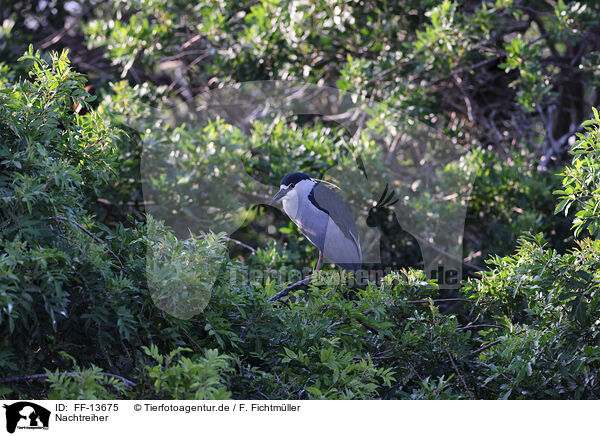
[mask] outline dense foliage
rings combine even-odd
[[[5,398],[372,399],[598,398],[600,394],[600,259],[598,202],[600,137],[599,95],[600,7],[596,2],[560,2],[339,1],[168,2],[155,0],[93,2],[17,0],[0,10],[0,148],[0,395]],[[319,117],[256,119],[243,128],[210,116],[195,126],[155,122],[148,112],[176,99],[189,102],[205,91],[244,80],[295,80],[338,87],[370,116],[356,143],[367,165],[383,155],[392,160],[401,127],[421,122],[466,151],[461,161],[442,167],[441,180],[455,180],[459,168],[477,176],[470,190],[464,241],[465,273],[460,291],[448,291],[424,276],[419,250],[407,232],[398,230],[393,214],[383,207],[370,209],[385,238],[382,255],[394,271],[361,287],[346,286],[330,266],[307,287],[276,301],[268,300],[291,282],[245,274],[250,269],[277,271],[314,265],[317,253],[291,222],[273,209],[258,204],[239,213],[245,221],[234,235],[205,231],[184,235],[167,213],[174,194],[211,216],[210,201],[233,201],[219,194],[223,182],[232,180],[234,158],[244,163],[246,189],[255,192],[254,180],[275,186],[282,175],[295,168],[321,178],[335,173],[327,171],[354,158],[345,129]],[[141,171],[142,152],[164,161],[178,151],[187,155],[177,165],[178,183],[161,176],[165,168]],[[142,185],[153,185],[155,198],[146,198]],[[409,205],[415,209],[436,207],[420,200]],[[145,212],[151,206],[165,212],[159,218]],[[199,213],[193,210],[181,216],[188,221]],[[381,132],[376,144],[369,131]]]

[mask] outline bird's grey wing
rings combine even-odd
[[[355,244],[360,254],[360,249],[359,234],[353,217],[350,210],[344,201],[332,190],[321,184],[317,183],[310,194],[309,199],[316,207],[328,213],[331,218],[334,222],[342,231],[344,235],[351,238]]]
[[[294,221],[304,235],[316,246],[322,251],[324,251],[326,234],[328,222],[327,215],[322,211],[315,208],[301,207],[300,217],[296,217]]]

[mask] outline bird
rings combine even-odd
[[[324,257],[328,259],[343,269],[350,271],[356,271],[360,269],[362,264],[362,255],[357,227],[353,217],[346,203],[332,190],[323,184],[317,182],[302,172],[294,172],[284,176],[281,181],[279,191],[274,195],[268,205],[272,205],[282,199],[283,209],[288,216],[299,228],[302,233],[319,251],[319,256],[315,270],[317,273]]]

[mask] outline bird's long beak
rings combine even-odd
[[[283,197],[288,193],[290,189],[284,188],[282,188],[275,194],[269,203],[269,205],[271,205]]]

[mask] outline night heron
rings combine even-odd
[[[285,175],[280,184],[280,189],[271,200],[269,206],[282,198],[284,211],[313,245],[319,249],[319,257],[315,271],[319,270],[323,256],[336,264],[343,269],[355,271],[361,268],[362,258],[357,228],[349,208],[339,196],[326,186],[315,181],[301,171]]]

